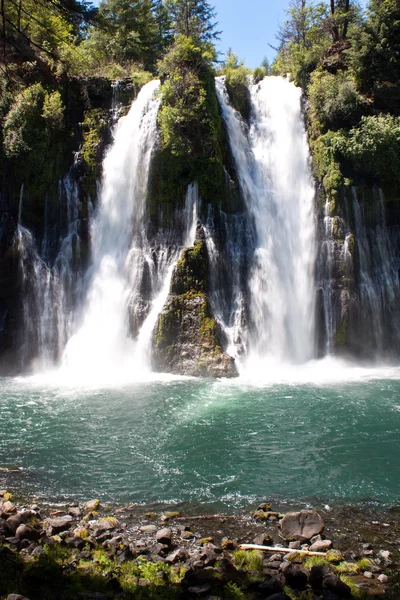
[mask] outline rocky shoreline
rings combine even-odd
[[[0,600],[46,600],[52,598],[98,600],[160,599],[253,600],[340,600],[344,598],[374,598],[380,596],[394,600],[400,598],[400,580],[398,566],[400,535],[400,509],[394,508],[383,513],[348,507],[333,511],[327,506],[323,511],[305,510],[284,514],[272,510],[268,503],[261,504],[254,513],[238,515],[183,515],[178,512],[147,512],[146,508],[137,506],[113,507],[101,504],[99,500],[63,505],[17,503],[7,491],[0,491]],[[269,550],[243,549],[248,545],[268,546]]]

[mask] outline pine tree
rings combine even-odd
[[[166,6],[170,14],[173,25],[173,31],[175,35],[183,35],[194,38],[203,43],[215,41],[219,36],[221,32],[216,31],[217,24],[215,20],[216,14],[215,9],[205,0],[166,0]]]

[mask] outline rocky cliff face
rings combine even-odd
[[[101,175],[101,164],[105,148],[110,140],[110,130],[117,104],[119,109],[130,105],[136,91],[129,82],[119,85],[118,103],[112,102],[116,95],[108,79],[66,79],[57,83],[63,105],[59,132],[48,131],[41,112],[42,92],[41,83],[32,87],[38,91],[36,112],[28,117],[22,134],[29,149],[9,156],[0,151],[1,183],[0,206],[0,373],[6,374],[24,371],[34,359],[43,354],[49,362],[56,361],[62,351],[68,327],[67,321],[78,300],[79,286],[90,259],[89,221],[91,213],[96,204],[97,184]]]
[[[400,293],[399,278],[400,256],[400,197],[392,190],[383,190],[372,184],[343,188],[334,200],[320,202],[319,219],[319,233],[317,271],[317,343],[319,356],[331,353],[369,360],[398,358],[400,354]]]
[[[222,333],[212,311],[209,296],[209,260],[203,228],[199,222],[194,245],[185,249],[174,271],[169,296],[163,310],[158,319],[153,338],[153,363],[156,370],[194,376],[223,377],[234,377],[238,375],[234,359],[223,351]]]

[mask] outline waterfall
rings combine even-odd
[[[254,241],[249,258],[248,309],[249,314],[248,335],[248,364],[271,359],[281,362],[302,363],[314,356],[314,307],[315,293],[313,275],[315,256],[314,188],[310,168],[310,161],[306,134],[301,111],[301,90],[285,79],[277,77],[267,77],[261,83],[250,86],[251,102],[251,114],[249,126],[230,105],[223,78],[217,78],[217,91],[241,190],[253,223]]]
[[[320,355],[343,351],[364,359],[387,360],[400,354],[400,300],[399,277],[399,228],[387,226],[386,203],[382,190],[375,189],[365,197],[363,192],[351,187],[341,196],[342,215],[330,216],[330,201],[326,202],[317,269],[319,292],[319,303]]]
[[[64,232],[49,231],[47,220],[47,201],[45,205],[45,221],[44,234],[40,251],[31,232],[19,223],[16,242],[20,258],[21,292],[23,326],[20,358],[21,366],[26,367],[33,359],[36,368],[45,368],[54,363],[59,358],[72,331],[74,309],[81,296],[82,272],[80,261],[79,213],[80,209],[78,186],[69,175],[59,182],[57,202],[61,206],[65,205],[66,219]],[[19,218],[21,220],[23,194],[23,187],[21,187]]]
[[[144,86],[127,116],[120,119],[114,130],[114,140],[103,162],[103,178],[98,209],[93,219],[91,230],[93,264],[89,270],[86,300],[81,309],[80,326],[68,342],[63,357],[64,366],[79,372],[98,374],[126,371],[141,373],[150,368],[151,337],[156,321],[168,294],[172,272],[183,246],[193,243],[198,191],[196,184],[189,186],[184,209],[175,211],[176,230],[166,229],[153,232],[146,213],[146,202],[150,162],[157,136],[157,118],[159,103],[156,93],[160,82],[154,81]]]

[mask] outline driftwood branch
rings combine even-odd
[[[291,553],[297,553],[302,554],[308,556],[319,556],[326,557],[326,553],[321,552],[317,552],[302,550],[269,546],[265,546],[253,544],[241,544],[238,548],[245,550],[257,550],[276,553],[282,553],[286,554]]]
[[[243,518],[242,516],[224,515],[207,515],[203,516],[193,516],[179,517],[175,517],[174,520],[179,521],[200,520],[217,520],[221,519],[226,520],[242,520]]]

